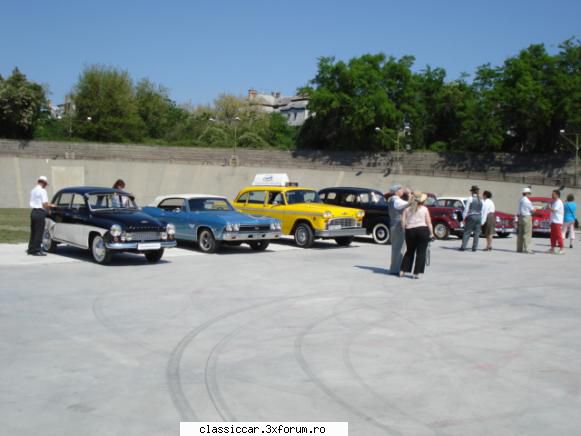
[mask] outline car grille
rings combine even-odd
[[[539,227],[545,229],[549,229],[550,227],[550,221],[544,220],[540,222]]]
[[[499,224],[503,227],[513,227],[513,221],[505,219],[503,219],[498,222],[498,224]]]
[[[331,219],[328,223],[329,226],[336,226],[338,225],[342,227],[340,228],[346,228],[357,227],[357,221],[353,218],[334,218],[336,219]]]
[[[127,237],[134,241],[156,241],[161,239],[161,236],[160,232],[154,231],[137,231],[133,232],[128,232]]]
[[[247,232],[262,231],[266,231],[270,230],[270,225],[268,224],[262,224],[258,225],[241,225],[240,228],[240,232]]]

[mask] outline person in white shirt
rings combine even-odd
[[[44,230],[45,228],[45,219],[48,213],[49,208],[53,206],[48,202],[48,195],[46,189],[48,185],[48,179],[44,176],[40,176],[38,179],[37,184],[31,191],[29,205],[31,209],[31,227],[30,238],[27,252],[29,255],[40,256],[45,256],[41,248]]]
[[[564,220],[564,205],[560,197],[560,190],[553,190],[552,195],[553,203],[548,207],[551,211],[550,220],[551,221],[550,228],[550,237],[551,247],[548,253],[555,254],[564,254],[564,244],[562,232],[562,227]],[[559,247],[559,251],[555,251],[557,246]]]
[[[404,194],[404,188],[399,184],[395,184],[390,187],[390,191],[393,195],[388,200],[388,209],[390,220],[391,258],[390,265],[390,274],[397,275],[399,274],[403,255],[403,248],[405,240],[405,232],[402,223],[402,215],[404,212],[410,205],[413,200],[413,195],[407,201],[401,198]]]
[[[522,252],[530,254],[535,253],[532,249],[532,214],[536,211],[532,203],[528,198],[531,193],[531,189],[527,187],[522,190],[522,197],[519,203],[518,214],[518,222],[517,245],[517,252]]]
[[[495,228],[496,224],[495,203],[491,200],[492,196],[491,192],[487,190],[483,192],[483,201],[481,219],[481,223],[483,227],[483,233],[486,238],[487,245],[485,251],[492,251],[492,245],[493,237],[496,232]]]

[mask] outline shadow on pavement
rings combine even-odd
[[[112,267],[131,266],[149,264],[143,254],[128,253],[124,252],[114,254],[112,258],[111,263],[104,266]],[[54,253],[48,253],[48,256],[59,256],[80,261],[91,263],[95,263],[89,251],[70,246],[59,246]],[[162,258],[157,264],[164,264],[171,262]]]
[[[389,269],[388,268],[384,268],[367,266],[358,265],[354,265],[355,268],[358,268],[364,270],[370,271],[376,274],[392,275]]]

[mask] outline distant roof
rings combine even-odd
[[[81,194],[102,193],[120,193],[128,195],[132,195],[121,190],[111,188],[101,187],[81,186],[76,187],[70,187],[64,188],[58,191],[60,193],[77,193]]]

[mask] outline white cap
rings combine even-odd
[[[48,178],[45,176],[39,176],[38,180],[39,182],[41,181],[48,184]]]
[[[522,192],[523,194],[527,193],[531,193],[531,189],[527,187],[523,188]]]

